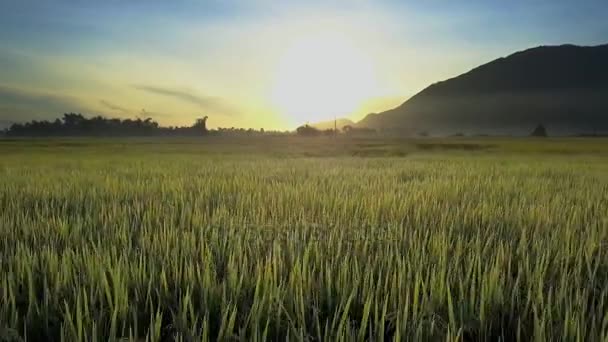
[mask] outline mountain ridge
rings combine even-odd
[[[396,130],[406,134],[418,131],[434,131],[445,134],[465,131],[467,133],[523,133],[532,129],[535,124],[543,123],[559,133],[582,133],[597,130],[608,130],[608,44],[593,46],[580,46],[566,44],[555,46],[541,46],[519,51],[478,66],[463,74],[430,85],[397,107],[380,113],[371,113],[358,122],[356,126],[387,130]]]

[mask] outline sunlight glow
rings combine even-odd
[[[348,36],[336,33],[321,32],[296,38],[282,55],[277,66],[272,95],[272,100],[274,104],[283,115],[287,116],[289,121],[296,125],[308,122],[312,123],[320,121],[330,120],[336,117],[346,117],[355,111],[375,90],[377,83],[374,66],[370,57],[366,54],[364,49],[356,46]]]

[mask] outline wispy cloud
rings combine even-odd
[[[117,113],[122,116],[131,116],[129,117],[135,116],[143,118],[148,118],[148,117],[156,119],[159,118],[167,118],[172,116],[168,114],[155,111],[150,111],[146,109],[137,110],[130,108],[125,107],[103,99],[102,98],[99,102],[103,107]]]
[[[145,109],[143,109],[139,112],[138,116],[143,117],[148,118],[148,117],[156,119],[161,118],[169,118],[173,116],[170,114],[159,112],[153,111],[149,111]]]
[[[0,85],[0,101],[5,104],[14,103],[14,104],[41,105],[55,107],[67,107],[73,105],[74,101],[69,96],[58,95],[8,86]]]
[[[196,105],[208,112],[213,112],[225,115],[238,115],[238,110],[232,106],[223,99],[215,96],[208,96],[196,94],[187,91],[155,86],[143,85],[134,85],[133,87],[138,90],[154,94],[173,98]]]
[[[113,111],[118,112],[122,114],[127,114],[132,113],[132,111],[126,108],[108,101],[102,99],[99,102],[102,106]]]
[[[60,95],[33,90],[0,85],[0,120],[9,121],[24,121],[32,119],[46,119],[59,116],[63,113],[77,111],[86,112],[86,110],[76,99],[69,96]]]

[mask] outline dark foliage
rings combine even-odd
[[[545,128],[542,124],[540,124],[532,131],[531,136],[536,137],[547,137],[547,132]]]
[[[296,131],[297,134],[303,136],[318,136],[320,135],[324,132],[311,126],[307,124],[306,125],[298,127]]]

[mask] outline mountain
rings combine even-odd
[[[544,124],[549,134],[608,133],[608,45],[589,47],[563,45],[559,46],[543,46],[519,52],[483,65],[457,77],[431,85],[396,108],[377,114],[370,114],[360,121],[356,126],[397,131],[402,134],[411,134],[424,131],[433,134],[474,133],[503,134],[528,134],[537,124]]]
[[[335,123],[334,120],[315,123],[311,124],[312,127],[322,130],[330,129],[334,129],[334,127],[337,127],[340,131],[344,126],[351,125],[349,126],[353,126],[356,124],[352,120],[344,118],[338,118]]]

